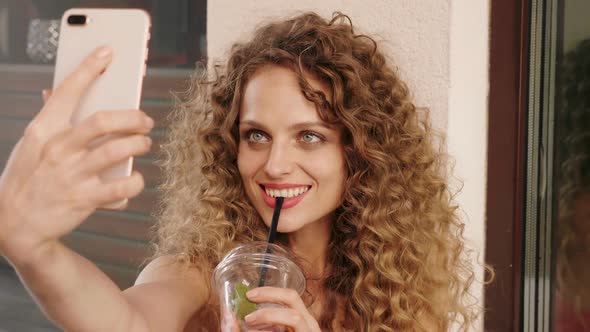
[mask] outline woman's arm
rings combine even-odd
[[[93,263],[56,241],[48,245],[32,260],[24,264],[12,263],[25,286],[45,315],[57,325],[67,331],[148,331],[146,322],[140,311],[135,309],[126,299],[118,287],[102,272]]]
[[[175,264],[171,258],[161,257],[150,263],[140,274],[134,286],[122,292],[110,279],[91,262],[56,241],[37,256],[36,261],[24,266],[15,266],[20,277],[46,315],[59,326],[68,331],[107,331],[111,332],[122,331],[126,332],[163,331],[182,331],[189,320],[206,302],[209,295],[205,280],[198,269],[194,268],[185,269]]]
[[[189,321],[207,302],[211,295],[205,277],[197,267],[187,268],[180,266],[170,257],[159,257],[146,266],[140,274],[134,286],[124,291],[127,301],[145,317],[151,331],[183,331]]]
[[[136,196],[144,189],[143,177],[135,171],[131,176],[111,181],[104,181],[100,175],[101,171],[130,157],[147,153],[151,144],[147,135],[153,126],[153,121],[139,110],[100,111],[72,127],[70,120],[87,88],[104,71],[111,59],[110,50],[103,48],[88,56],[79,67],[58,86],[39,113],[35,116],[14,148],[0,177],[0,251],[15,268],[22,281],[44,312],[63,329],[74,331],[172,331],[181,324],[187,312],[199,309],[201,294],[197,287],[198,278],[183,278],[182,274],[170,276],[165,270],[159,273],[146,271],[142,278],[151,281],[140,288],[122,293],[111,280],[89,261],[64,246],[59,239],[78,227],[96,208]],[[167,307],[176,308],[180,313],[166,312],[166,321],[158,320],[153,308],[163,310]],[[114,137],[97,145],[92,143],[107,135]],[[190,304],[187,298],[196,301]]]

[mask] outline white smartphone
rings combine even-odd
[[[83,59],[98,47],[104,45],[109,45],[113,50],[112,61],[104,72],[89,88],[82,98],[77,110],[73,114],[71,119],[73,126],[99,111],[139,109],[143,79],[145,74],[151,23],[150,15],[143,10],[134,9],[73,8],[66,11],[61,20],[60,32],[53,83],[54,89],[81,63]],[[100,176],[105,182],[131,175],[133,159],[129,159],[101,172]],[[123,209],[127,204],[126,200],[102,207],[109,209]],[[92,144],[99,144],[110,137],[106,137]]]

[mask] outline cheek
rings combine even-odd
[[[334,189],[338,188],[339,190],[343,188],[346,175],[344,155],[340,150],[335,149],[332,151],[328,151],[311,158],[307,158],[306,168],[309,170],[320,183],[320,186],[325,186],[329,185],[329,187]]]
[[[244,178],[246,177],[249,171],[250,166],[248,162],[249,158],[248,160],[246,153],[243,148],[241,143],[240,143],[238,151],[237,160],[237,164],[239,172],[241,177]]]
[[[237,160],[237,165],[242,179],[246,180],[254,175],[259,168],[260,160],[260,156],[253,152],[248,149],[247,146],[243,146],[245,143],[240,143],[238,151]]]

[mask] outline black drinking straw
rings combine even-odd
[[[270,230],[269,231],[267,243],[270,244],[274,243],[279,218],[284,199],[284,197],[277,197],[275,203],[275,207],[273,213]],[[268,256],[266,254],[263,262],[263,266],[261,269],[258,287],[264,286],[267,272],[266,264],[268,264]],[[272,252],[271,246],[267,244],[266,253],[268,254]]]

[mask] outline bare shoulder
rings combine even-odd
[[[142,270],[137,279],[134,286],[124,291],[125,298],[146,318],[151,331],[182,331],[189,321],[208,301],[210,289],[207,284],[207,279],[198,267],[187,267],[177,263],[172,257],[164,256],[152,261]]]

